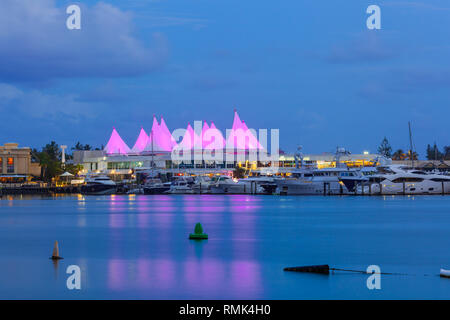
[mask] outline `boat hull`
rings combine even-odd
[[[87,195],[109,195],[114,194],[118,191],[116,186],[104,185],[86,185],[81,187],[81,193]]]
[[[299,181],[292,180],[288,181],[281,181],[277,182],[277,191],[282,195],[335,195],[348,194],[347,189],[337,181]]]
[[[143,190],[145,195],[166,194],[168,190],[169,192],[170,187],[169,186],[167,187],[163,186],[161,187],[144,187]]]
[[[391,182],[373,183],[371,185],[360,186],[357,187],[357,194],[385,195],[403,195],[426,194],[440,194],[444,193],[446,194],[450,193],[450,182],[445,182],[443,186],[442,182],[425,181],[427,182],[413,183],[395,183]]]

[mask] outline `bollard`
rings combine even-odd
[[[63,259],[63,258],[59,256],[59,250],[58,241],[55,241],[53,250],[52,255],[50,258],[50,259],[55,260]]]

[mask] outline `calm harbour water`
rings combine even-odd
[[[312,197],[194,195],[140,196],[67,196],[51,198],[26,196],[22,197],[3,197],[0,201],[0,299],[298,299],[450,299],[450,280],[437,277],[440,267],[450,267],[450,196],[388,197]],[[366,285],[367,275],[361,274],[337,273],[330,276],[284,272],[284,266],[326,264],[335,267],[365,270],[368,265],[378,264],[383,272],[400,272],[410,274],[405,276],[387,275],[381,277],[381,290],[368,290]],[[66,268],[70,265],[79,265],[82,273],[81,290],[68,290],[66,286]],[[188,240],[188,234],[193,231],[196,222],[201,222],[210,239],[202,242]],[[65,258],[55,266],[49,258],[55,240],[59,241],[61,255]]]

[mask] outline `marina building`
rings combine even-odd
[[[74,164],[79,164],[83,166],[82,174],[107,174],[116,180],[130,179],[139,172],[156,171],[173,174],[229,174],[238,167],[245,169],[246,175],[274,174],[288,175],[298,166],[321,168],[337,167],[337,163],[343,163],[349,167],[374,166],[379,159],[379,155],[366,153],[352,155],[344,150],[340,150],[340,156],[336,159],[336,154],[330,153],[317,155],[285,154],[278,154],[279,147],[275,145],[275,153],[270,151],[274,150],[274,145],[263,147],[268,144],[258,140],[255,131],[250,130],[235,110],[232,128],[227,131],[226,137],[215,127],[214,123],[209,124],[205,122],[196,130],[189,124],[180,136],[170,132],[162,117],[159,123],[155,117],[149,134],[142,128],[134,144],[131,148],[124,142],[114,127],[104,150],[88,151],[74,151],[73,158]]]
[[[0,183],[14,183],[23,182],[32,176],[40,176],[40,168],[39,164],[33,163],[31,161],[31,149],[28,147],[21,147],[16,143],[6,143],[2,146],[0,146]]]

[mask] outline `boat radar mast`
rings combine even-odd
[[[297,151],[294,155],[295,163],[296,168],[298,169],[299,167],[299,163],[302,168],[304,167],[303,160],[303,153],[301,151],[303,147],[302,146],[298,146]]]

